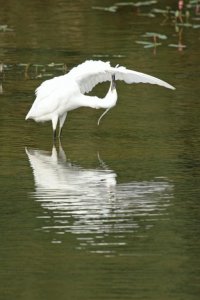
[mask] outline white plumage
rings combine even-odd
[[[98,109],[102,108],[107,110],[99,119],[111,108],[116,105],[117,99],[117,94],[115,86],[115,80],[122,80],[129,84],[134,83],[147,83],[160,85],[170,89],[174,89],[174,87],[167,83],[155,77],[142,73],[130,70],[121,66],[111,67],[110,62],[96,61],[89,60],[83,63],[74,68],[67,74],[44,81],[36,90],[36,98],[31,108],[26,117],[26,119],[33,119],[37,122],[52,121],[54,136],[55,138],[57,124],[59,120],[59,136],[61,135],[61,131],[67,115],[67,112],[83,106]],[[89,92],[99,83],[105,82],[106,81],[112,81],[108,92],[104,98],[99,98],[95,96],[84,95]]]

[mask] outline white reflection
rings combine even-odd
[[[116,246],[122,246],[126,245],[126,235],[134,232],[138,232],[140,228],[147,230],[152,227],[158,218],[165,217],[166,213],[166,208],[169,204],[171,191],[171,185],[164,179],[151,181],[122,183],[117,184],[115,172],[106,167],[102,160],[98,159],[102,169],[85,169],[71,163],[67,159],[61,145],[58,152],[54,146],[51,153],[39,150],[26,149],[27,154],[32,168],[35,182],[35,191],[33,195],[37,202],[38,200],[44,209],[43,215],[38,217],[43,219],[42,230],[55,232],[55,238],[52,242],[58,243],[62,241],[61,235],[67,232],[70,232],[77,235],[80,248],[85,248],[92,247],[93,251],[101,253],[113,252]]]
[[[3,87],[1,82],[0,85],[0,94],[3,94]]]

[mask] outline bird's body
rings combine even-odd
[[[61,131],[67,115],[67,112],[80,107],[89,107],[97,109],[107,109],[100,118],[111,108],[115,106],[117,101],[117,94],[115,86],[115,80],[122,80],[129,84],[132,83],[140,83],[138,82],[155,84],[163,86],[167,88],[174,89],[171,85],[155,77],[138,72],[126,69],[125,67],[111,67],[109,62],[96,61],[87,61],[74,68],[67,74],[44,81],[36,90],[36,98],[31,108],[26,117],[26,119],[33,119],[37,122],[43,122],[51,120],[55,137],[58,120],[60,124],[59,136],[61,135]],[[99,83],[104,82],[105,81],[112,81],[108,92],[104,98],[99,98],[96,96],[88,96],[84,94],[89,92]]]

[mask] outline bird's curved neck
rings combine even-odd
[[[84,106],[99,109],[101,108],[106,109],[111,108],[115,106],[117,101],[117,93],[115,84],[115,80],[114,75],[112,77],[110,86],[108,91],[105,97],[104,98],[100,98],[96,96],[94,96],[82,95],[79,99],[79,106]]]
[[[110,106],[110,108],[116,105],[117,99],[117,94],[115,80],[115,75],[112,75],[110,87],[107,94],[106,95],[106,96],[101,100],[105,102],[106,107],[103,108],[109,108]]]

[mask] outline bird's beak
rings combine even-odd
[[[112,75],[111,82],[111,91],[115,89],[116,87],[115,79],[115,75]]]

